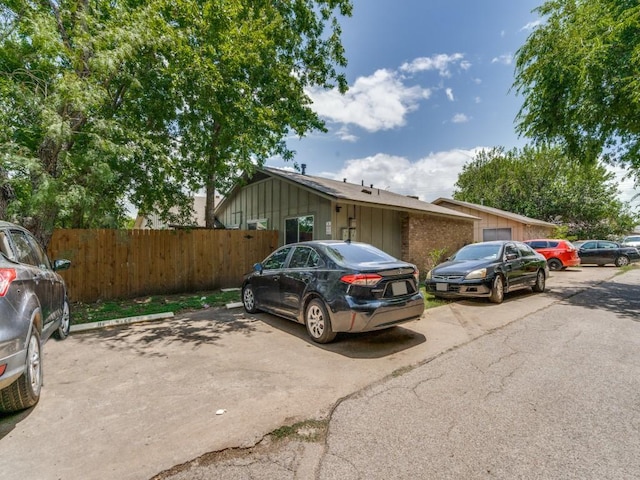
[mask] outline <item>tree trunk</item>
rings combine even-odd
[[[216,173],[211,173],[206,185],[206,192],[205,215],[205,224],[206,228],[211,229],[215,229],[215,217],[214,213],[215,205],[216,179]]]

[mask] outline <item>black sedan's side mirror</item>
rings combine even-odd
[[[509,262],[510,261],[517,259],[517,255],[512,253],[508,254],[507,253],[506,258]]]
[[[261,263],[257,263],[253,265],[253,270],[258,273],[262,275],[263,267]]]

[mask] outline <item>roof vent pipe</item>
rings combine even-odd
[[[301,166],[301,171],[302,175],[305,175],[306,173],[306,169],[307,165],[304,163],[302,163]]]
[[[347,178],[343,178],[343,183],[346,183],[347,182]]]

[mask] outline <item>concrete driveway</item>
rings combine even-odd
[[[480,300],[461,301],[426,311],[422,319],[386,331],[339,337],[335,343],[323,347],[309,342],[304,326],[264,314],[248,316],[239,310],[210,309],[164,321],[74,334],[63,342],[50,341],[44,348],[45,384],[39,405],[17,415],[0,416],[0,471],[4,480],[147,479],[167,469],[212,451],[251,446],[276,428],[302,420],[326,417],[338,400],[409,366],[413,366],[618,274],[615,267],[584,267],[553,273],[544,295],[521,291],[508,295],[503,305],[494,305]]]

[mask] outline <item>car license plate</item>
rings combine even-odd
[[[442,291],[446,292],[448,289],[448,284],[446,283],[436,283],[436,291]]]
[[[405,281],[401,281],[403,282],[396,282],[392,283],[391,288],[392,286],[392,292],[394,296],[406,295],[408,292],[407,286]]]

